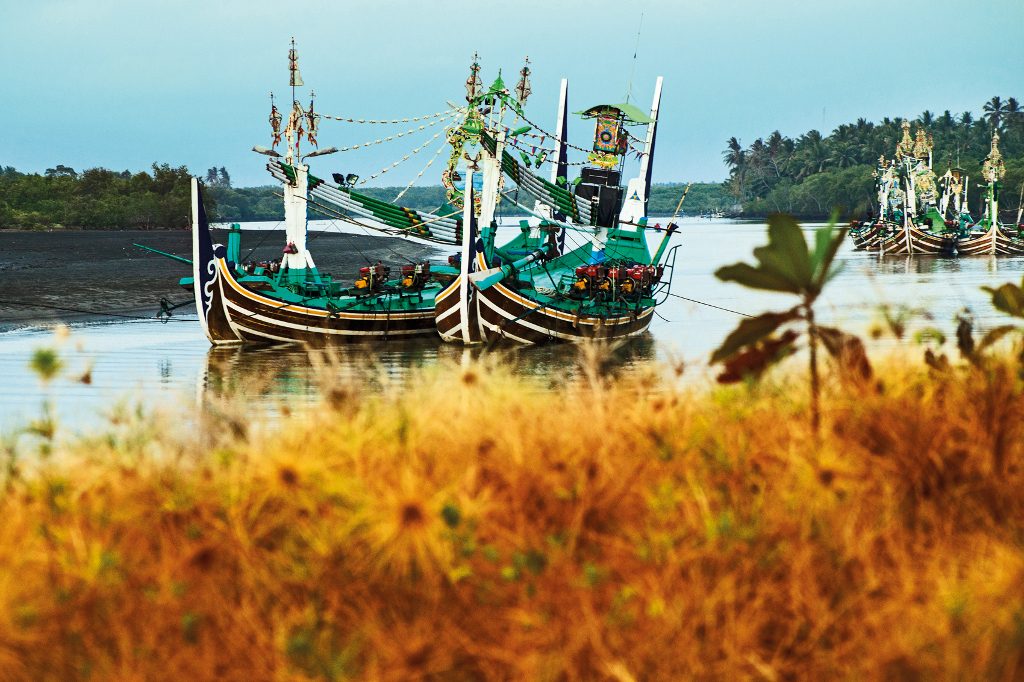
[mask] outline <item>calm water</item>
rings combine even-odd
[[[49,330],[27,329],[0,334],[0,375],[5,379],[0,397],[0,430],[8,430],[39,414],[43,399],[51,398],[63,423],[84,429],[101,421],[101,415],[119,400],[131,399],[151,406],[172,403],[196,405],[205,392],[219,392],[227,386],[242,386],[249,392],[302,405],[317,393],[311,361],[300,349],[211,349],[195,322],[178,321],[168,323],[134,322],[75,326],[69,338],[59,342]],[[849,242],[837,259],[845,265],[821,304],[822,317],[862,333],[876,320],[879,304],[915,308],[933,319],[918,319],[917,326],[934,325],[951,334],[953,315],[966,307],[973,312],[979,329],[1007,322],[991,308],[981,286],[1020,280],[1024,258],[982,258],[885,257],[853,251]],[[786,297],[751,291],[715,280],[712,272],[721,265],[750,259],[751,248],[766,242],[765,225],[694,220],[684,222],[672,244],[680,244],[672,289],[673,293],[734,311],[753,314],[789,305]],[[619,350],[613,366],[629,373],[651,362],[683,359],[691,366],[702,366],[708,355],[740,319],[736,314],[678,298],[670,298],[651,326],[650,335],[631,341]],[[403,380],[411,368],[480,354],[432,341],[382,344],[375,348],[338,348],[337,359],[342,372],[372,366],[372,383]],[[520,371],[544,380],[574,376],[578,354],[571,346],[552,346],[504,352],[515,358]],[[58,347],[66,364],[65,376],[44,387],[27,366],[32,353],[39,347]],[[91,370],[91,384],[75,381],[72,375]]]

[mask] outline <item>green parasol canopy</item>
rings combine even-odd
[[[624,115],[627,123],[642,124],[648,124],[653,122],[653,119],[636,106],[628,103],[621,103],[617,104],[601,104],[595,105],[583,111],[575,113],[584,117],[593,117],[616,110]]]

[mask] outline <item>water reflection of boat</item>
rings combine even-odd
[[[550,381],[552,376],[569,382],[582,374],[582,352],[579,346],[558,344],[534,347],[510,346],[492,349],[482,346],[458,346],[431,339],[412,339],[385,344],[349,344],[320,351],[309,351],[298,345],[284,347],[236,346],[213,346],[207,352],[204,370],[198,384],[201,400],[242,394],[272,407],[276,404],[311,404],[321,398],[325,378],[334,383],[349,383],[363,390],[380,391],[387,384],[404,385],[416,369],[447,362],[459,364],[487,355],[497,361],[506,363],[519,375]],[[656,362],[656,343],[650,333],[612,343],[596,353],[600,360],[600,370],[605,374],[629,373]]]

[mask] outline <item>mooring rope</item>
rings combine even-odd
[[[178,321],[185,322],[196,322],[199,318],[151,317],[145,317],[137,315],[133,315],[111,311],[102,311],[51,305],[39,302],[23,301],[0,300],[0,304],[7,305],[35,308],[48,309],[65,312],[70,312],[108,317],[114,317],[134,320],[154,322]]]

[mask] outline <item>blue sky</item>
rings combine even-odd
[[[648,106],[655,76],[666,77],[654,181],[720,180],[727,174],[720,157],[727,138],[736,135],[746,144],[777,129],[791,136],[815,127],[826,132],[857,117],[916,116],[925,109],[981,112],[982,103],[994,95],[1024,99],[1024,3],[1019,0],[957,1],[863,0],[692,2],[643,1],[480,2],[224,1],[0,0],[0,69],[4,84],[0,108],[0,164],[38,172],[62,162],[79,170],[95,166],[139,170],[156,161],[187,165],[196,173],[214,165],[227,167],[237,185],[268,184],[261,157],[247,151],[255,144],[269,144],[267,94],[271,89],[287,104],[287,47],[292,34],[297,39],[306,89],[315,89],[320,112],[378,118],[431,114],[460,99],[472,52],[479,51],[486,81],[500,68],[511,85],[526,54],[532,61],[534,93],[526,107],[531,118],[553,124],[559,79],[570,78],[570,110],[625,97],[632,73],[632,101]],[[342,170],[366,177],[428,138],[432,132],[354,153],[314,160],[314,173]],[[323,122],[320,145],[346,146],[381,136],[383,129]],[[428,161],[432,147],[385,175],[376,184],[405,184]],[[590,127],[580,122],[570,130],[576,142],[586,142]],[[441,160],[426,175],[426,184],[437,184]],[[640,48],[632,59],[643,12]]]

